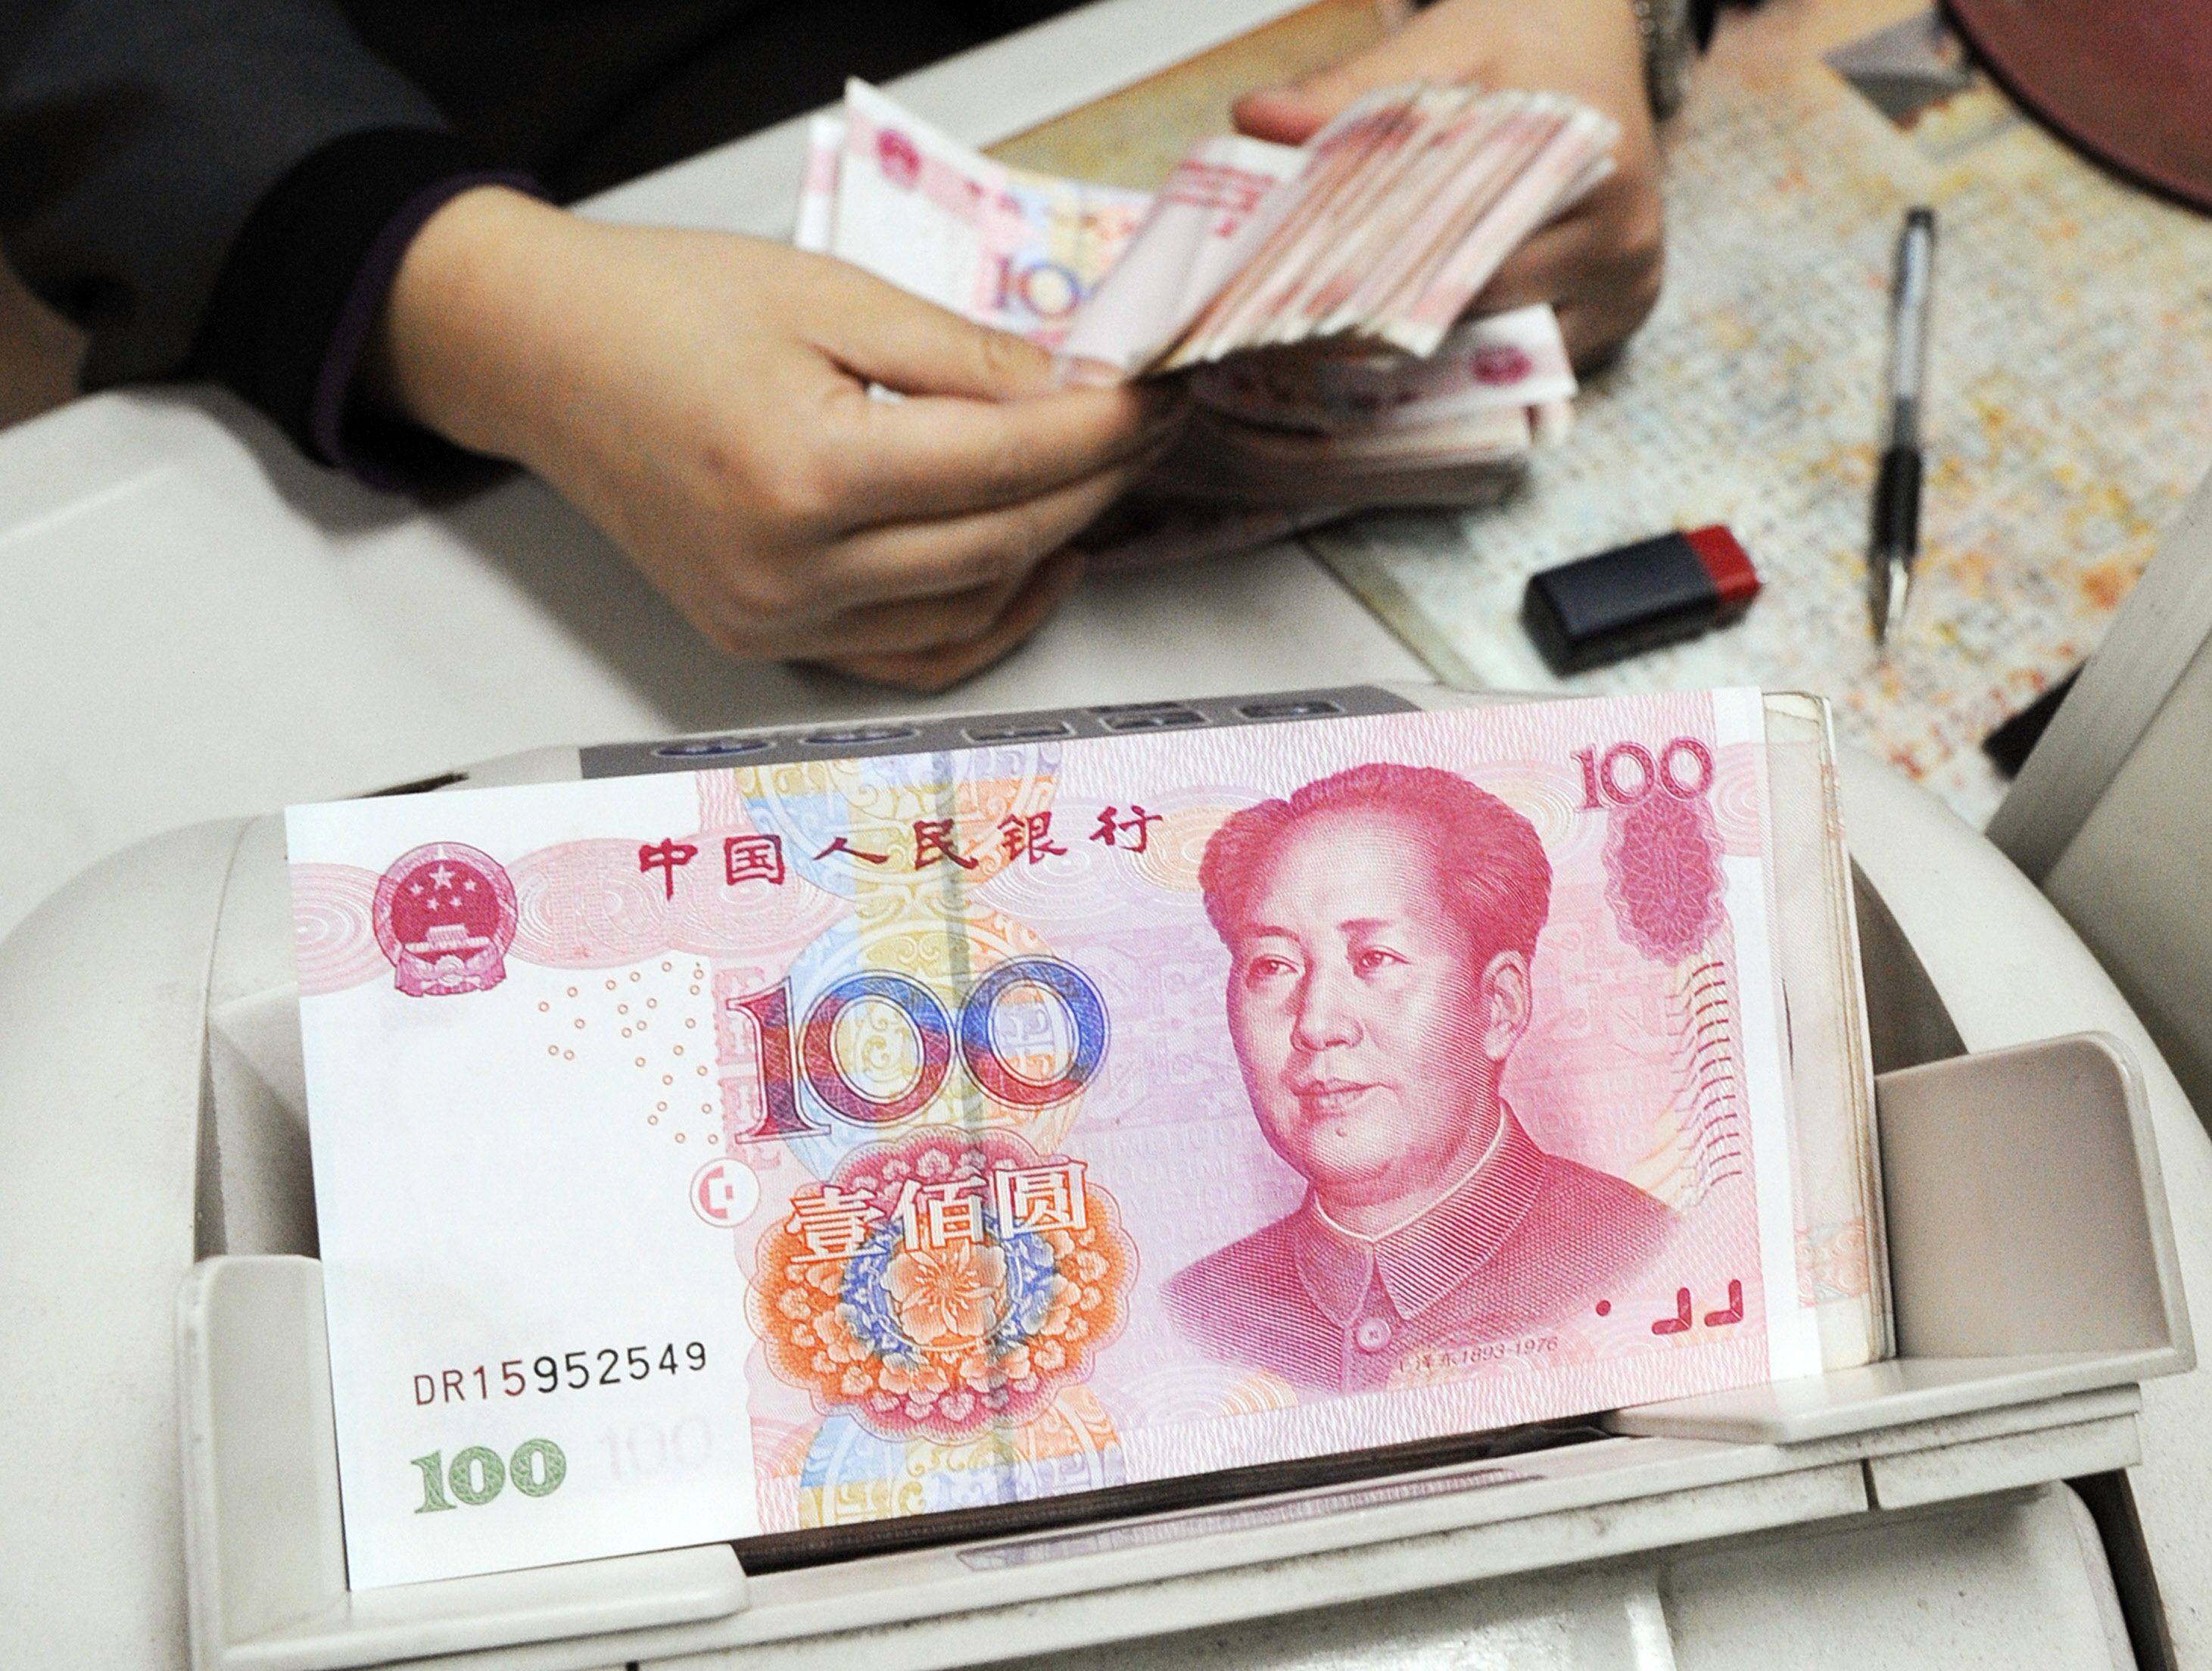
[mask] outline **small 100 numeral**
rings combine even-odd
[[[422,1476],[423,1499],[416,1514],[455,1509],[457,1503],[478,1507],[490,1503],[510,1483],[523,1494],[534,1498],[549,1496],[561,1486],[568,1471],[564,1453],[555,1442],[543,1437],[523,1441],[504,1463],[495,1451],[484,1446],[472,1446],[456,1453],[448,1465],[440,1451],[411,1460]]]

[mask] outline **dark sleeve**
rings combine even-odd
[[[361,45],[332,0],[0,0],[0,246],[33,289],[91,336],[82,374],[87,388],[191,374],[215,376],[235,387],[310,451],[336,457],[337,405],[406,238],[453,189],[494,173],[460,143],[425,94]]]

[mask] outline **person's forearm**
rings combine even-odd
[[[557,320],[562,316],[557,293],[569,265],[559,258],[562,247],[589,231],[567,212],[513,190],[488,186],[462,192],[443,204],[414,235],[386,294],[362,361],[359,392],[363,401],[478,453],[528,463],[533,452],[526,419],[561,401]]]
[[[488,169],[449,136],[417,130],[380,129],[343,137],[303,159],[264,196],[228,254],[204,324],[193,370],[223,381],[270,417],[309,454],[383,486],[447,471],[455,459],[400,426],[375,422],[356,397],[358,374],[388,292],[424,229],[453,200],[492,181],[526,187],[526,179]]]

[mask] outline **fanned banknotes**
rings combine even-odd
[[[350,1577],[356,1588],[730,1538],[756,1563],[1340,1476],[1498,1430],[1860,1364],[1888,1351],[1865,1038],[1823,709],[1811,700],[1735,691],[1426,711],[1385,690],[706,740],[617,757],[613,777],[293,808],[287,819],[308,1092]]]
[[[1565,434],[1576,385],[1555,317],[1545,306],[1463,319],[1467,305],[1519,241],[1604,174],[1614,132],[1606,118],[1558,96],[1445,88],[1396,88],[1370,97],[1303,148],[1226,136],[1201,142],[1156,196],[1009,168],[963,147],[866,84],[853,82],[842,116],[815,118],[794,241],[838,256],[970,319],[1031,337],[1089,375],[1141,375],[1188,369],[1202,412],[1190,439],[1147,485],[1155,492],[1251,507],[1483,501],[1496,496],[1533,446]]]

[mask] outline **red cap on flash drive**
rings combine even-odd
[[[1760,580],[1744,549],[1725,526],[1712,525],[1633,543],[1538,574],[1528,583],[1522,611],[1523,623],[1553,671],[1564,673],[1600,665],[1659,645],[1693,636],[1740,616],[1759,590]]]
[[[1723,612],[1720,620],[1729,619],[1747,607],[1760,589],[1760,580],[1746,551],[1726,526],[1713,524],[1691,531],[1681,536],[1695,552],[1717,588]]]

